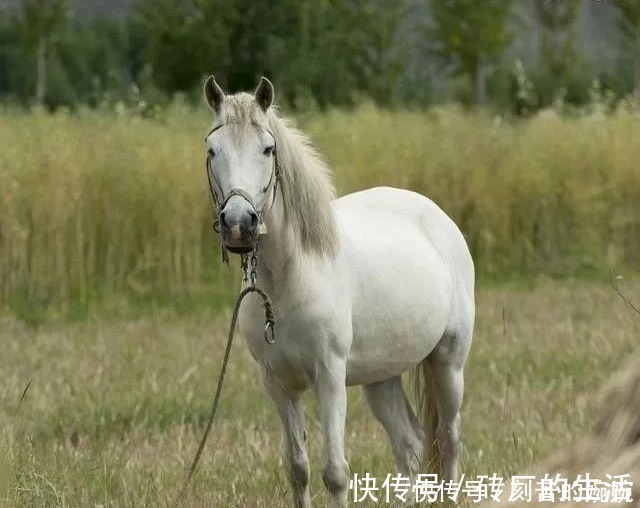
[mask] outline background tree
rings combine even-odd
[[[389,104],[394,101],[398,84],[404,71],[407,57],[407,42],[403,25],[408,13],[408,2],[404,0],[397,0],[390,2],[372,2],[368,0],[343,0],[346,13],[341,17],[346,25],[342,28],[345,38],[343,47],[351,52],[351,66],[358,91],[368,94],[379,104]],[[346,54],[343,58],[349,58]]]
[[[274,24],[275,30],[269,30],[266,58],[260,65],[266,65],[270,73],[279,84],[281,100],[294,107],[305,107],[311,102],[323,108],[331,104],[345,104],[349,102],[352,91],[357,87],[351,66],[352,59],[344,55],[351,54],[351,42],[348,32],[350,13],[345,7],[344,0],[282,0],[279,5],[286,11],[276,17],[280,21]]]
[[[405,16],[405,0],[373,3],[367,0],[279,0],[268,3],[243,0],[232,2],[221,0],[139,0],[135,15],[147,42],[144,58],[152,67],[154,81],[170,94],[177,91],[198,90],[205,74],[214,73],[221,84],[231,91],[249,89],[255,85],[258,75],[268,75],[278,82],[286,103],[294,106],[310,97],[322,107],[332,104],[348,104],[356,93],[363,93],[384,104],[392,102],[396,85],[404,70],[404,54],[399,27]]]
[[[630,56],[633,63],[633,80],[634,94],[637,105],[640,106],[640,2],[637,0],[616,0],[613,4],[618,10],[620,15],[619,22],[619,27],[623,37],[623,48],[625,53]]]
[[[527,110],[547,105],[559,97],[577,106],[589,101],[589,86],[595,77],[618,97],[627,94],[635,81],[636,96],[640,102],[640,61],[638,45],[638,1],[594,2],[584,14],[598,22],[602,16],[602,35],[613,41],[616,8],[625,43],[624,51],[618,51],[617,66],[594,60],[591,65],[579,51],[578,18],[583,0],[564,0],[520,2],[513,0],[393,0],[274,0],[268,3],[251,0],[81,0],[71,17],[68,0],[0,0],[0,99],[30,103],[35,93],[37,101],[51,106],[83,104],[95,105],[122,100],[152,106],[170,99],[174,93],[186,93],[191,100],[200,100],[202,79],[211,72],[230,91],[252,89],[261,73],[276,80],[280,103],[297,108],[348,106],[363,96],[383,105],[404,104],[423,105],[453,96],[485,102],[489,96],[497,107],[509,108],[519,89],[512,62],[500,57],[506,48],[531,71],[535,100]],[[540,42],[538,65],[524,45],[509,45],[514,37],[522,32],[522,41],[531,36],[529,25],[520,30],[518,12],[526,5],[528,14],[534,13]],[[442,70],[453,72],[455,80]]]
[[[36,66],[36,80],[35,99],[37,104],[41,104],[45,101],[47,80],[47,56],[52,38],[61,27],[66,19],[69,7],[66,0],[22,0],[22,15],[19,22],[21,29],[23,42],[28,53],[35,54]]]
[[[581,79],[580,72],[585,65],[576,46],[576,38],[575,29],[582,5],[582,0],[564,0],[562,1],[535,1],[535,8],[539,31],[539,63],[543,71],[539,72],[538,83],[543,103],[549,103],[560,98],[569,102],[581,102],[583,98],[579,97],[580,93],[587,94],[589,78]]]
[[[433,0],[430,4],[432,22],[427,31],[428,38],[432,40],[434,45],[432,50],[440,62],[457,74],[463,74],[469,78],[474,90],[475,101],[480,104],[486,102],[486,66],[498,60],[511,41],[513,36],[508,24],[512,18],[513,0]]]
[[[142,57],[151,66],[153,78],[157,85],[171,93],[176,91],[187,92],[200,87],[201,78],[206,74],[218,70],[228,69],[231,56],[230,39],[229,35],[236,25],[237,3],[223,0],[139,0],[134,13],[136,28],[142,32],[145,45]],[[225,85],[228,77],[224,72],[217,72],[216,78]],[[241,49],[234,47],[234,56]]]

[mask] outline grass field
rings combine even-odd
[[[207,420],[228,324],[228,308],[239,282],[237,267],[221,271],[208,201],[202,140],[211,120],[207,113],[175,104],[152,120],[123,110],[30,113],[0,110],[0,383],[3,388],[0,410],[0,501],[9,508],[170,507]],[[607,272],[637,274],[640,268],[640,123],[637,113],[621,110],[612,115],[563,118],[548,113],[526,121],[495,118],[485,112],[467,112],[451,107],[423,112],[387,111],[364,105],[353,111],[300,114],[297,120],[332,166],[339,195],[380,184],[410,188],[433,198],[459,225],[470,245],[479,275],[477,328],[468,370],[463,420],[465,473],[508,475],[525,469],[585,430],[592,422],[591,394],[639,343],[640,320],[605,281]],[[287,487],[280,454],[280,424],[257,379],[257,371],[240,340],[235,347],[218,419],[185,507],[288,507]],[[394,470],[385,435],[365,407],[359,389],[350,390],[347,449],[353,473],[369,473],[381,479]],[[320,434],[311,397],[307,405],[313,493],[317,507],[327,502],[319,472]],[[629,299],[640,303],[640,280],[631,279],[622,286]]]
[[[73,324],[49,324],[33,330],[6,314],[0,323],[1,432],[4,463],[0,472],[0,499],[11,508],[166,507],[174,499],[202,432],[218,371],[228,319],[226,315],[204,314],[178,317],[169,311],[137,320],[95,320]],[[591,394],[624,360],[639,342],[640,320],[607,284],[542,281],[526,288],[479,289],[476,334],[467,373],[467,388],[463,417],[465,473],[509,475],[521,471],[579,435],[592,422]],[[254,507],[275,508],[288,506],[287,487],[280,457],[280,425],[274,410],[259,386],[257,370],[240,340],[233,353],[221,411],[194,482],[192,492],[184,507]],[[380,478],[394,470],[385,435],[366,409],[359,389],[351,389],[347,430],[347,451],[353,473],[371,473]],[[315,417],[315,402],[309,397],[307,411],[314,506],[325,506],[328,499],[321,484],[319,457],[321,436]],[[640,299],[640,280],[623,283],[623,292],[637,303]]]
[[[124,112],[100,111],[59,112],[54,115],[0,112],[0,305],[34,324],[55,317],[85,318],[96,309],[126,301],[125,309],[151,302],[186,308],[204,300],[207,307],[228,303],[230,278],[219,270],[217,246],[212,233],[205,174],[203,137],[212,121],[204,106],[197,112],[177,104],[153,120]],[[297,121],[331,164],[339,194],[379,185],[406,187],[432,197],[459,224],[471,248],[479,275],[484,280],[527,278],[541,273],[559,277],[601,274],[610,270],[640,270],[640,124],[637,114],[622,110],[613,115],[571,118],[543,115],[527,121],[501,120],[482,112],[465,112],[452,107],[424,112],[390,111],[364,106],[352,111],[300,114]]]

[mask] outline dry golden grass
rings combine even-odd
[[[204,106],[199,113],[175,105],[156,120],[109,112],[90,112],[22,115],[0,110],[0,303],[27,319],[40,320],[46,312],[85,316],[94,304],[125,300],[181,301],[186,307],[206,297],[208,306],[224,301],[231,278],[219,271],[203,166],[203,138],[210,121]],[[480,275],[495,279],[536,274],[562,275],[606,272],[609,267],[640,269],[640,122],[635,115],[622,111],[613,116],[564,119],[546,115],[519,124],[496,120],[484,113],[465,113],[454,108],[423,113],[381,110],[366,105],[354,111],[300,116],[300,124],[332,164],[340,194],[380,184],[407,187],[432,197],[454,218],[468,238]]]
[[[597,418],[593,428],[574,444],[555,454],[528,474],[542,480],[546,473],[551,478],[561,477],[571,483],[582,481],[588,473],[592,479],[608,482],[615,478],[625,478],[630,498],[635,501],[636,507],[640,501],[640,415],[638,411],[640,404],[640,354],[634,354],[625,367],[615,374],[606,384],[592,405]],[[503,504],[513,507],[524,508],[536,506],[561,506],[567,508],[576,508],[585,504],[575,498],[559,502],[560,493],[555,493],[555,502],[547,500],[541,503],[535,495],[531,501],[498,502],[486,503],[483,508],[497,507]],[[596,506],[612,508],[621,504],[619,497],[626,497],[620,492],[617,497],[601,497]]]
[[[34,330],[5,315],[0,324],[0,383],[3,387],[0,411],[2,456],[8,460],[0,469],[0,499],[10,508],[167,507],[175,496],[203,429],[221,358],[228,318],[199,316],[177,318],[174,313],[161,313],[134,321],[90,321],[82,324],[48,325]],[[532,289],[483,289],[479,291],[477,328],[466,378],[467,388],[463,416],[464,472],[471,475],[496,473],[504,476],[528,469],[561,445],[569,444],[595,423],[597,404],[590,395],[621,365],[638,345],[640,318],[628,309],[609,286],[590,283],[541,281]],[[259,385],[257,370],[240,340],[233,353],[221,411],[194,482],[188,507],[288,507],[287,487],[280,456],[280,425],[272,406]],[[394,468],[384,432],[368,413],[359,390],[351,388],[347,432],[347,451],[354,474],[369,472],[381,479]],[[315,402],[309,397],[307,409],[314,506],[326,506],[327,498],[321,485],[319,455],[321,436],[315,417]],[[640,301],[640,281],[625,283],[622,289],[632,301]]]

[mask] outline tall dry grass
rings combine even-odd
[[[480,273],[494,277],[543,273],[554,275],[580,274],[592,270],[605,271],[609,267],[640,268],[640,118],[626,111],[609,117],[561,118],[553,114],[542,115],[529,121],[515,123],[454,109],[436,110],[430,113],[392,113],[364,107],[354,114],[338,112],[309,121],[310,130],[332,162],[341,189],[351,190],[377,185],[393,185],[413,189],[434,199],[456,220],[468,240]]]
[[[53,115],[5,115],[0,125],[0,238],[2,249],[0,260],[0,293],[3,302],[17,302],[21,305],[85,303],[99,296],[124,293],[173,295],[197,293],[205,281],[206,264],[215,266],[217,253],[209,226],[210,222],[202,159],[202,134],[205,124],[178,112],[161,121],[152,121],[129,115],[103,115],[88,112],[75,117],[63,112]]]
[[[171,508],[202,435],[221,362],[229,314],[217,318],[203,314],[178,317],[171,309],[136,320],[94,319],[72,324],[46,324],[34,329],[11,317],[0,318],[0,484],[0,508]],[[471,356],[465,374],[466,384],[462,418],[463,451],[461,469],[468,479],[494,474],[504,478],[532,469],[542,459],[598,425],[602,408],[591,396],[638,346],[640,320],[608,286],[582,281],[545,281],[531,291],[511,288],[479,288],[477,318]],[[290,508],[291,499],[282,457],[282,428],[275,409],[261,385],[259,370],[241,340],[234,344],[219,411],[187,499],[180,508]],[[349,504],[358,508],[385,508],[383,482],[387,474],[395,474],[393,455],[384,429],[371,415],[359,386],[350,388],[344,448],[353,474],[376,477],[378,502]],[[317,402],[311,393],[305,397],[305,416],[314,508],[331,506],[322,481],[322,438]],[[634,303],[640,300],[640,281],[628,281],[623,291]],[[619,472],[586,469],[595,479]],[[461,508],[480,506],[467,499]],[[501,499],[506,504],[510,491],[506,487]]]
[[[219,251],[210,228],[210,215],[203,163],[203,136],[210,121],[205,111],[195,113],[176,105],[159,119],[145,119],[124,112],[36,113],[27,115],[0,111],[0,304],[22,310],[84,308],[109,296],[128,295],[166,299],[224,294],[232,279],[219,270]],[[537,274],[571,275],[617,268],[640,269],[640,121],[632,113],[620,112],[613,116],[564,119],[549,115],[518,123],[496,120],[488,115],[449,108],[426,113],[390,112],[364,106],[353,112],[337,111],[300,117],[300,124],[330,161],[341,193],[378,185],[392,185],[413,189],[434,198],[457,222],[467,237],[481,275],[496,278]]]

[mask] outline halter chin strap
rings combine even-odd
[[[234,196],[239,196],[248,202],[258,217],[258,223],[259,231],[265,227],[263,222],[265,214],[272,208],[275,201],[279,178],[280,174],[276,148],[274,146],[273,156],[274,162],[272,166],[272,171],[268,182],[261,192],[266,194],[272,186],[273,192],[271,203],[265,202],[261,210],[257,209],[250,195],[244,190],[240,188],[232,188],[226,196],[220,201],[214,187],[214,181],[216,187],[221,191],[221,187],[215,178],[212,167],[212,157],[208,154],[206,160],[206,170],[211,198],[216,206],[218,217],[230,199]],[[222,256],[223,263],[228,263],[229,259],[227,249],[221,240]],[[214,219],[213,224],[213,230],[220,235],[220,219]],[[207,136],[207,138],[216,130],[228,124],[223,124],[214,128]]]

